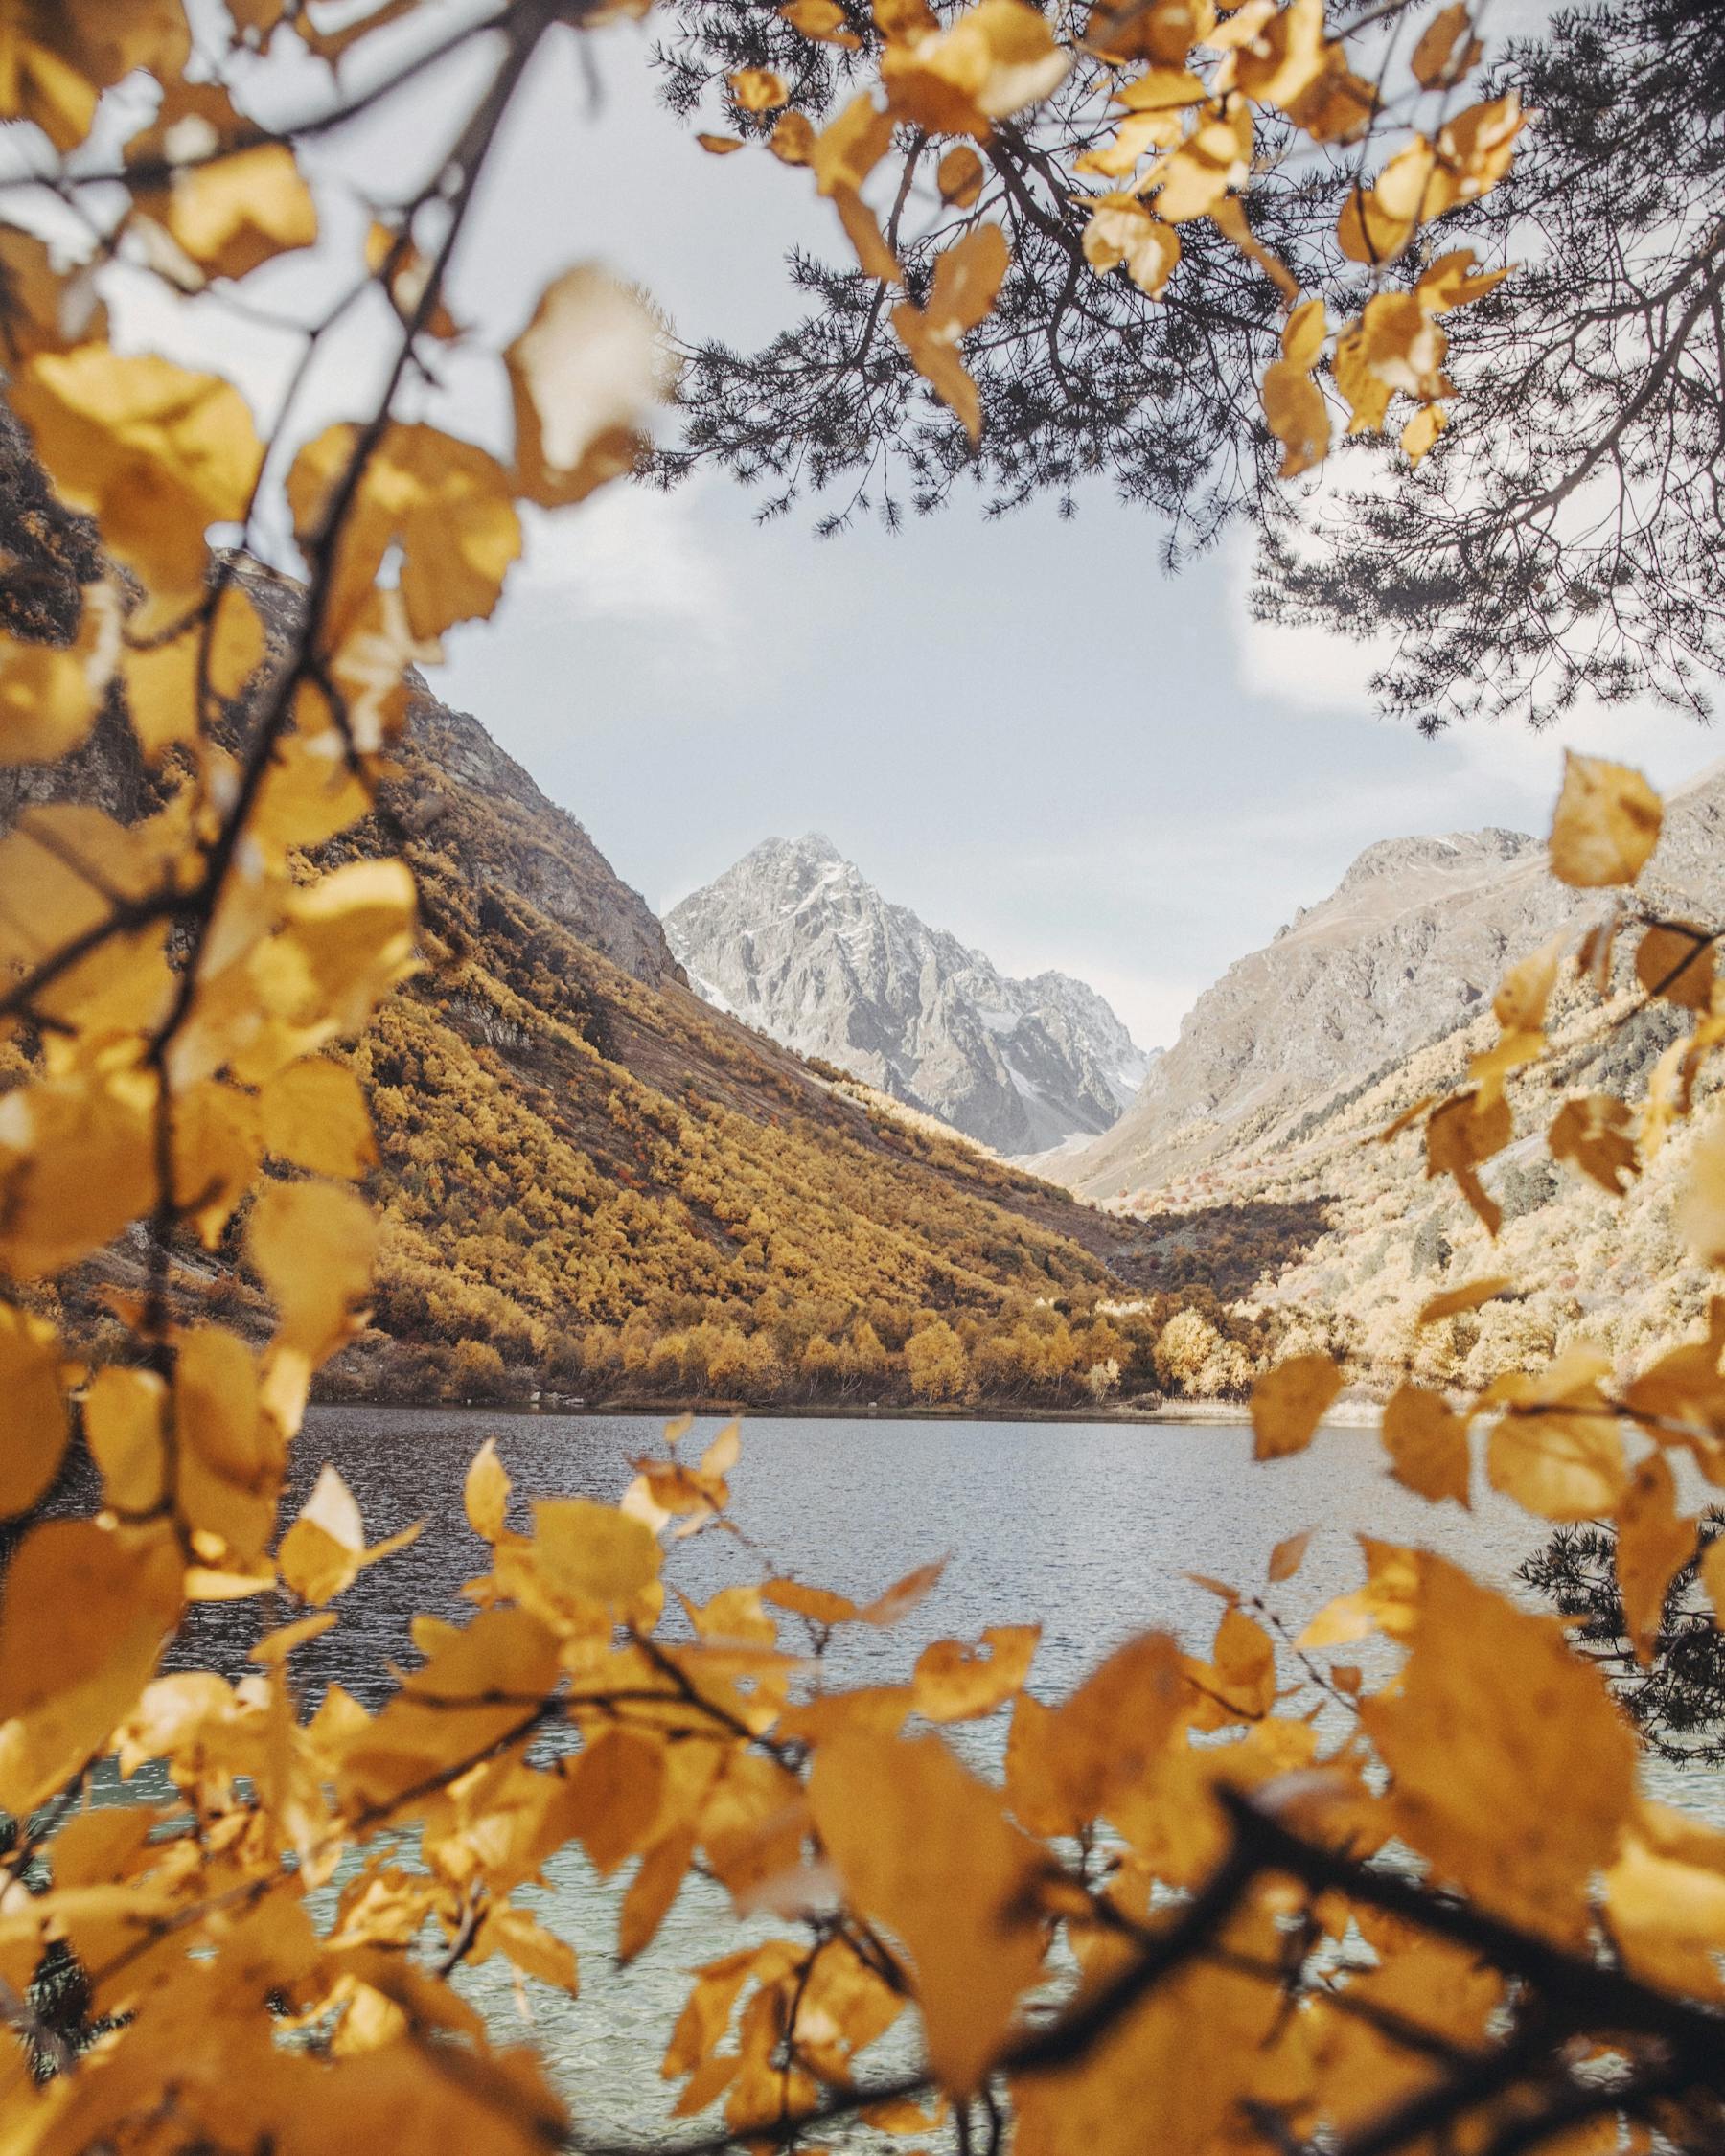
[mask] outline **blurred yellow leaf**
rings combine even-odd
[[[958,2098],[975,2091],[1042,1964],[1042,1939],[1030,1891],[1040,1860],[1035,1846],[1008,1823],[997,1794],[973,1778],[937,1738],[896,1742],[850,1733],[819,1748],[809,1784],[810,1802],[821,1840],[861,1913],[894,1933],[909,1953],[931,2064],[943,2083]]]
[[[1657,844],[1663,820],[1663,802],[1640,772],[1624,766],[1566,751],[1563,783],[1549,841],[1552,873],[1566,883],[1585,889],[1633,883]]]
[[[1274,1585],[1296,1575],[1302,1562],[1314,1530],[1306,1529],[1280,1540],[1272,1550],[1267,1569],[1267,1579]]]
[[[852,100],[815,138],[810,162],[816,173],[817,192],[828,196],[842,188],[859,189],[892,144],[893,115],[877,108],[871,96],[864,92]]]
[[[1466,1508],[1470,1504],[1469,1486],[1470,1463],[1466,1420],[1451,1411],[1440,1395],[1405,1381],[1390,1398],[1383,1412],[1382,1436],[1396,1480],[1434,1502],[1450,1496]]]
[[[1177,232],[1129,196],[1109,196],[1097,204],[1085,227],[1082,242],[1087,261],[1100,275],[1123,263],[1134,283],[1152,297],[1159,297],[1181,258],[1181,241]]]
[[[86,1443],[103,1479],[106,1502],[118,1512],[146,1513],[160,1503],[164,1495],[167,1456],[166,1421],[168,1395],[165,1380],[156,1371],[111,1366],[97,1371],[83,1397],[82,1413]]]
[[[255,1204],[246,1230],[246,1253],[276,1305],[279,1316],[278,1339],[319,1364],[344,1342],[357,1327],[369,1298],[379,1227],[369,1208],[354,1193],[326,1182],[268,1182]]]
[[[515,406],[518,483],[527,497],[547,508],[579,502],[600,485],[632,470],[641,454],[651,411],[669,393],[671,378],[664,327],[641,293],[589,264],[567,269],[544,289],[531,324],[505,353]]]
[[[1438,1880],[1459,1884],[1489,1907],[1547,1935],[1580,1941],[1589,1921],[1587,1887],[1596,1869],[1608,1862],[1635,1792],[1635,1736],[1597,1671],[1572,1655],[1558,1620],[1528,1614],[1438,1557],[1422,1553],[1412,1652],[1398,1690],[1361,1702],[1362,1723],[1389,1770],[1397,1830],[1435,1865]]]
[[[393,424],[368,457],[332,547],[324,525],[342,495],[362,443],[358,429],[346,422],[330,427],[300,450],[287,480],[296,535],[311,555],[329,548],[333,558],[326,618],[333,642],[343,638],[366,603],[391,547],[402,548],[400,586],[411,633],[433,638],[459,621],[489,617],[496,605],[507,570],[521,552],[521,533],[507,471],[484,450],[426,424]]]
[[[860,266],[864,273],[886,282],[896,283],[903,279],[901,265],[885,240],[873,212],[854,190],[839,186],[833,192],[833,198],[843,228],[852,244]]]
[[[963,1721],[991,1713],[1021,1690],[1025,1682],[1041,1633],[1040,1625],[986,1627],[974,1649],[954,1640],[932,1641],[919,1656],[912,1677],[913,1710],[933,1722]]]
[[[697,133],[695,140],[703,150],[710,154],[720,156],[727,155],[745,147],[741,137],[706,131]]]
[[[1263,381],[1263,404],[1267,424],[1282,445],[1283,452],[1278,477],[1294,477],[1322,462],[1328,452],[1331,433],[1328,406],[1320,387],[1308,373],[1286,361],[1276,361],[1266,371]]]
[[[1638,946],[1635,957],[1636,976],[1648,995],[1694,1011],[1705,1011],[1711,1003],[1714,977],[1714,939],[1708,931],[1684,925],[1659,925],[1646,929]]]
[[[881,79],[894,115],[935,132],[989,135],[993,121],[1006,118],[1049,95],[1071,70],[1071,56],[1059,45],[1041,14],[1023,0],[978,0],[945,28],[888,45],[881,60]]]
[[[1487,1275],[1469,1281],[1431,1298],[1422,1305],[1417,1315],[1416,1322],[1423,1326],[1478,1307],[1503,1294],[1515,1284],[1508,1275]]]
[[[1254,1435],[1254,1457],[1262,1461],[1305,1450],[1325,1412],[1343,1388],[1343,1374],[1332,1357],[1322,1352],[1289,1357],[1255,1382],[1251,1398],[1251,1413]]]
[[[146,1528],[105,1526],[87,1520],[55,1520],[33,1527],[14,1550],[0,1591],[0,1805],[23,1817],[107,1747],[112,1733],[152,1674],[161,1646],[180,1615],[182,1559],[172,1532],[165,1524]]]
[[[63,355],[39,354],[17,370],[8,395],[65,500],[99,516],[105,549],[131,567],[162,599],[183,603],[201,592],[207,562],[206,532],[211,523],[242,521],[262,464],[262,449],[247,404],[232,385],[214,375],[194,373],[150,354],[125,356],[92,343]]]
[[[1576,1521],[1611,1514],[1628,1482],[1621,1432],[1599,1388],[1610,1360],[1584,1342],[1578,1342],[1537,1377],[1517,1373],[1496,1379],[1482,1397],[1482,1405],[1504,1405],[1506,1411],[1490,1432],[1486,1458],[1490,1482],[1531,1512],[1555,1521]]]
[[[878,1627],[888,1627],[898,1622],[924,1600],[940,1579],[947,1561],[943,1558],[918,1568],[900,1579],[868,1604],[856,1611],[858,1620]]]
[[[323,1609],[269,1630],[248,1652],[247,1661],[268,1667],[279,1667],[298,1646],[322,1636],[338,1622],[337,1613]]]
[[[1571,1162],[1615,1197],[1622,1195],[1641,1169],[1637,1147],[1629,1130],[1632,1118],[1626,1104],[1611,1095],[1596,1093],[1568,1100],[1552,1122],[1547,1139],[1553,1158]]]
[[[1455,1094],[1433,1109],[1426,1127],[1427,1178],[1448,1172],[1490,1235],[1495,1236],[1503,1219],[1500,1205],[1485,1193],[1477,1173],[1477,1165],[1504,1149],[1513,1134],[1513,1117],[1503,1092],[1481,1090]]]
[[[525,1974],[573,1996],[579,1992],[577,1960],[572,1947],[528,1914],[507,1905],[494,1905],[487,1913],[475,1938],[472,1959],[479,1962],[498,1951]]]
[[[794,166],[810,165],[813,161],[816,134],[812,124],[801,111],[790,110],[781,115],[769,139],[769,148],[782,162]]]
[[[177,172],[170,188],[164,221],[172,237],[192,260],[213,276],[237,279],[284,251],[310,246],[316,241],[318,226],[314,202],[288,147],[267,143]]]
[[[1416,44],[1410,65],[1416,81],[1425,89],[1452,88],[1469,73],[1483,56],[1482,42],[1473,34],[1468,8],[1457,0],[1455,4],[1444,6],[1427,23]]]
[[[249,1190],[260,1169],[263,1150],[257,1102],[249,1095],[218,1082],[206,1082],[181,1091],[172,1108],[172,1193],[176,1211],[192,1223],[205,1250],[217,1250],[232,1213]]]
[[[506,1531],[507,1505],[512,1484],[497,1456],[494,1439],[488,1438],[471,1462],[464,1483],[464,1508],[472,1529],[488,1542],[497,1542]]]
[[[68,1436],[67,1414],[60,1383],[58,1341],[53,1327],[40,1318],[0,1302],[0,1518],[14,1518],[34,1506],[52,1486],[59,1468]]]
[[[783,77],[775,71],[758,66],[735,71],[726,80],[732,96],[741,108],[753,114],[761,114],[777,109],[788,103],[790,92]]]
[[[0,635],[0,766],[53,761],[80,746],[98,718],[120,655],[120,615],[115,592],[104,583],[85,594],[78,636],[69,648],[19,642]]]
[[[1674,1478],[1665,1456],[1655,1452],[1638,1465],[1617,1510],[1616,1570],[1627,1632],[1638,1660],[1644,1668],[1652,1663],[1667,1595],[1673,1577],[1695,1553],[1697,1521],[1676,1513]]]
[[[835,0],[789,0],[789,4],[779,7],[777,13],[806,37],[854,50],[860,46],[862,40],[848,28],[843,11]]]
[[[260,1091],[259,1109],[264,1145],[272,1156],[313,1174],[342,1180],[356,1180],[377,1161],[377,1147],[363,1090],[351,1067],[319,1058],[295,1063],[270,1080]]]
[[[1679,1236],[1703,1263],[1714,1266],[1725,1265],[1725,1125],[1715,1115],[1690,1154],[1687,1174],[1673,1205],[1673,1225]]]
[[[0,1098],[0,1268],[15,1278],[34,1278],[58,1270],[103,1245],[151,1206],[155,1197],[152,1135],[157,1090],[153,1078],[141,1070],[86,1070],[15,1089]]]
[[[535,1529],[533,1559],[536,1569],[554,1593],[614,1605],[626,1603],[657,1579],[661,1555],[655,1538],[643,1524],[611,1508],[578,1499],[537,1501],[533,1507]]]
[[[985,169],[978,152],[965,142],[954,145],[943,154],[936,174],[937,189],[943,200],[960,208],[970,208],[978,199],[984,184]]]
[[[979,394],[957,355],[962,336],[987,317],[1011,259],[1003,233],[994,224],[976,226],[938,256],[926,309],[907,300],[893,309],[892,323],[920,373],[960,418],[974,442],[980,436]]]
[[[213,602],[213,617],[195,611],[164,637],[126,648],[122,655],[127,714],[146,759],[155,763],[173,745],[194,740],[201,728],[197,697],[199,667],[205,665],[208,689],[218,701],[238,698],[263,660],[265,650],[264,631],[256,609],[243,586],[229,581]]]

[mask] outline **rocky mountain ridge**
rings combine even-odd
[[[800,1053],[823,1059],[1007,1156],[1038,1153],[1078,1134],[1099,1135],[1111,1127],[1137,1093],[1151,1064],[1102,997],[1078,979],[1052,970],[1022,981],[1001,974],[985,955],[888,900],[824,836],[814,833],[796,840],[769,839],[665,915],[665,935],[699,994]]]
[[[1330,1103],[1486,1012],[1505,965],[1609,901],[1566,888],[1549,875],[1542,841],[1522,833],[1490,830],[1380,841],[1358,857],[1330,896],[1300,912],[1269,944],[1238,960],[1199,998],[1129,1112],[1100,1140],[1046,1164],[1069,1186],[1098,1201],[1130,1203],[1248,1153],[1265,1153]],[[1664,837],[1641,896],[1660,909],[1714,914],[1725,904],[1725,762],[1670,793]]]

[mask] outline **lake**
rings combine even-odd
[[[709,1531],[668,1555],[666,1579],[696,1600],[771,1569],[867,1600],[918,1563],[949,1555],[940,1588],[893,1631],[844,1628],[830,1662],[839,1679],[901,1682],[929,1639],[973,1636],[987,1624],[1036,1619],[1045,1627],[1031,1688],[1049,1696],[1068,1691],[1113,1644],[1148,1626],[1171,1629],[1194,1651],[1207,1651],[1220,1605],[1188,1572],[1257,1588],[1276,1543],[1300,1528],[1316,1529],[1299,1575],[1272,1592],[1273,1606],[1294,1620],[1363,1577],[1355,1532],[1435,1547],[1502,1586],[1541,1538],[1540,1525],[1482,1488],[1471,1515],[1451,1502],[1432,1507],[1388,1479],[1375,1432],[1332,1428],[1298,1457],[1254,1466],[1248,1429],[1223,1426],[809,1419],[745,1421],[743,1459],[732,1477],[733,1515],[752,1548]],[[313,1411],[297,1447],[289,1516],[326,1460],[334,1460],[360,1502],[370,1541],[424,1519],[421,1540],[368,1573],[340,1599],[341,1624],[294,1657],[308,1705],[334,1679],[373,1702],[387,1662],[412,1659],[406,1624],[417,1611],[462,1618],[461,1584],[488,1568],[485,1547],[466,1526],[459,1491],[469,1458],[492,1435],[516,1486],[515,1524],[527,1528],[532,1497],[575,1494],[614,1502],[632,1479],[631,1458],[659,1435],[659,1417],[518,1416],[494,1411],[345,1408]],[[653,1947],[627,1973],[610,1966],[618,1886],[601,1887],[573,1849],[555,1861],[546,1915],[578,1948],[586,1981],[575,2002],[533,1986],[534,2032],[589,2133],[650,2133],[662,2125],[669,2093],[656,2069],[689,1966],[773,1928],[739,1932],[716,1888],[691,1880]],[[206,1607],[175,1659],[208,1659],[236,1675],[264,1616],[255,1604]],[[496,1961],[461,1980],[503,2034],[519,2026],[513,1987]],[[992,1727],[958,1732],[967,1750],[1000,1742]],[[683,1445],[698,1450],[717,1424],[702,1422]]]

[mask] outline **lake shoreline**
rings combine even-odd
[[[444,1410],[541,1419],[568,1416],[622,1419],[693,1414],[704,1418],[733,1418],[744,1421],[800,1420],[959,1423],[981,1420],[1031,1424],[1179,1425],[1225,1428],[1251,1427],[1250,1410],[1245,1402],[1166,1400],[1152,1407],[1092,1404],[1061,1409],[982,1402],[945,1404],[750,1404],[732,1401],[548,1400],[380,1401],[363,1398],[324,1397],[311,1404],[322,1409],[386,1409],[426,1413]],[[1382,1409],[1379,1402],[1342,1399],[1324,1413],[1326,1427],[1375,1428]]]

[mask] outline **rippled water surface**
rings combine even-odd
[[[747,1423],[732,1508],[753,1549],[712,1532],[680,1546],[668,1561],[668,1580],[697,1600],[770,1567],[866,1600],[916,1564],[950,1555],[940,1589],[892,1632],[852,1628],[834,1656],[837,1679],[901,1682],[928,1639],[972,1635],[986,1624],[1036,1618],[1045,1627],[1032,1687],[1049,1697],[1069,1689],[1110,1646],[1145,1626],[1170,1628],[1192,1649],[1207,1648],[1219,1607],[1189,1572],[1256,1587],[1274,1544],[1302,1527],[1316,1530],[1299,1576],[1274,1591],[1275,1605],[1293,1619],[1362,1578],[1355,1532],[1433,1546],[1504,1586],[1540,1537],[1537,1523],[1482,1491],[1473,1512],[1426,1504],[1386,1479],[1374,1434],[1336,1428],[1296,1458],[1254,1467],[1249,1431],[1229,1427],[829,1420],[812,1418]],[[406,1627],[415,1612],[462,1617],[461,1583],[486,1569],[486,1549],[465,1525],[459,1493],[468,1459],[486,1435],[496,1436],[524,1529],[532,1497],[575,1494],[614,1501],[631,1479],[630,1456],[658,1435],[657,1418],[500,1415],[485,1411],[335,1409],[313,1411],[295,1454],[300,1489],[331,1459],[359,1498],[370,1540],[422,1519],[426,1534],[342,1596],[342,1624],[294,1657],[309,1703],[334,1679],[374,1701],[387,1662],[413,1660]],[[617,1890],[599,1886],[577,1851],[555,1863],[547,1915],[579,1950],[586,1981],[573,2003],[533,1986],[536,2032],[587,2127],[647,2130],[665,2115],[657,2060],[682,1994],[681,1971],[740,1942],[715,1889],[691,1881],[653,1948],[626,1973],[610,1966]],[[204,1612],[191,1649],[237,1672],[261,1618],[238,1603]],[[509,1983],[489,1964],[465,1981],[502,2027],[518,2014]]]

